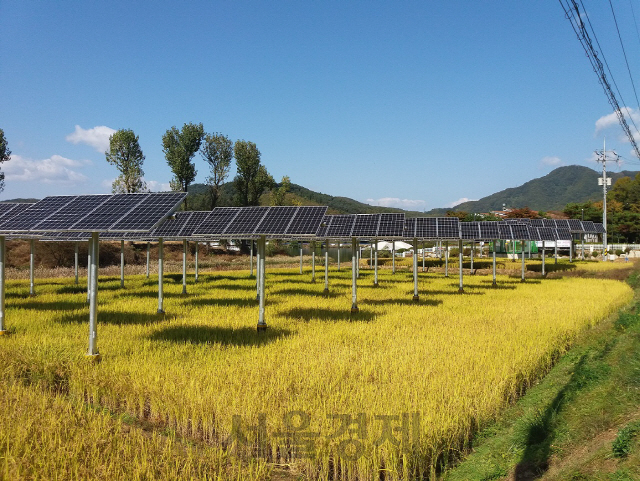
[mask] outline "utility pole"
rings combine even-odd
[[[607,198],[607,186],[611,184],[611,179],[606,177],[606,161],[619,161],[619,156],[615,151],[611,151],[613,158],[607,158],[606,143],[606,138],[603,144],[603,151],[595,151],[597,157],[596,162],[602,162],[602,177],[598,179],[598,184],[603,186],[603,224],[605,232],[603,234],[603,261],[608,261],[607,227],[607,206],[606,202]]]

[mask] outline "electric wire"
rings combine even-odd
[[[594,71],[597,75],[600,83],[618,119],[620,124],[634,149],[636,155],[640,160],[640,150],[637,145],[634,136],[631,132],[621,108],[608,80],[603,65],[593,44],[581,15],[580,8],[576,0],[559,0],[561,6],[565,12],[565,16],[569,21],[591,64]],[[580,1],[588,22],[597,44],[602,53],[602,50],[592,25],[581,0]],[[606,65],[612,80],[621,99],[624,102],[603,53],[602,56]],[[638,129],[630,115],[628,115],[638,133]]]
[[[631,72],[626,53],[623,42],[621,36],[617,20],[613,6],[611,0],[609,2],[613,17],[619,39],[623,53],[623,54],[629,75],[631,83],[639,110],[640,110],[640,104]]]

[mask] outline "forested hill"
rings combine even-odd
[[[404,213],[409,216],[425,215],[421,212],[409,211],[393,208],[373,206],[345,197],[338,197],[316,192],[296,184],[291,184],[290,190],[286,197],[288,205],[325,205],[329,207],[328,214],[355,214],[389,212]],[[206,210],[210,208],[209,204],[208,187],[203,184],[193,184],[188,188],[190,205],[188,209],[201,210]],[[233,206],[234,189],[232,181],[223,184],[219,206]],[[270,194],[266,193],[261,198],[261,205],[270,205]]]
[[[602,187],[598,185],[598,179],[602,173],[587,167],[574,165],[557,168],[545,176],[531,180],[520,186],[503,190],[475,201],[466,202],[455,206],[455,210],[473,213],[479,213],[502,209],[504,203],[507,208],[517,208],[528,207],[537,211],[563,210],[567,203],[579,203],[591,200],[602,200]],[[607,173],[612,179],[612,185],[620,178],[626,176],[634,178],[638,172],[628,171]],[[426,215],[440,215],[451,209],[433,209]]]

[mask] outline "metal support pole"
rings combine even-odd
[[[583,261],[585,260],[584,249],[584,233],[582,233],[581,236],[581,257]]]
[[[545,242],[543,239],[542,244],[542,264],[541,268],[542,270],[542,274],[543,278],[546,274],[545,271]]]
[[[300,245],[300,274],[303,274],[303,246],[301,242]]]
[[[199,281],[198,280],[199,275],[198,268],[198,258],[199,248],[199,244],[196,240],[195,245],[195,282]]]
[[[260,241],[258,238],[256,257],[256,300],[260,302],[261,293],[260,278],[261,275],[260,270],[262,265],[261,260],[263,256],[263,253],[260,246]]]
[[[459,292],[463,292],[463,244],[461,239],[459,242]]]
[[[422,245],[422,272],[425,272],[425,243],[423,240]],[[441,254],[441,251],[440,252]]]
[[[492,285],[494,286],[498,285],[496,283],[496,246],[497,240],[494,239],[493,242],[493,278]]]
[[[261,236],[258,241],[259,263],[258,269],[259,273],[260,296],[259,303],[259,318],[257,326],[257,331],[264,331],[268,328],[265,319],[265,270],[266,240],[265,236]]]
[[[35,252],[35,240],[31,238],[30,243],[30,296],[35,296],[34,274]]]
[[[413,242],[414,247],[413,264],[414,291],[413,301],[419,301],[418,286],[418,245],[417,238],[414,237]]]
[[[475,244],[472,240],[471,244],[470,259],[470,267],[471,273],[473,276],[474,257]]]
[[[374,264],[374,287],[378,287],[378,242],[376,239],[375,243]]]
[[[556,264],[557,266],[558,254],[558,242],[557,238],[555,242],[554,255],[554,264]]]
[[[91,302],[90,301],[91,293],[91,269],[93,249],[92,244],[92,240],[93,239],[89,238],[88,243],[88,251],[87,274],[87,303]]]
[[[75,282],[76,286],[79,282],[78,269],[79,271],[79,247],[78,242],[75,242],[74,264]]]
[[[373,268],[373,246],[374,245],[370,244],[370,268]]]
[[[183,253],[182,286],[182,294],[187,294],[187,285],[186,281],[187,273],[187,240],[183,238]]]
[[[97,348],[97,299],[98,273],[99,239],[99,232],[93,232],[91,236],[92,241],[91,244],[92,255],[90,268],[91,274],[91,292],[90,301],[89,324],[89,344],[87,356],[95,360],[99,360],[100,355]]]
[[[570,242],[570,263],[574,262],[573,261],[573,235],[572,238]]]
[[[341,257],[341,244],[342,243],[338,242],[337,261],[337,270],[340,271]]]
[[[361,254],[360,245],[358,241],[357,248],[357,253],[356,260],[357,258],[356,269],[356,274],[359,279],[360,271],[360,262]]]
[[[325,256],[325,279],[324,294],[328,296],[329,290],[328,276],[329,254],[329,240],[326,241]]]
[[[163,303],[163,278],[164,256],[164,251],[163,238],[159,238],[158,243],[158,308],[157,313],[164,314]]]
[[[120,284],[121,288],[124,288],[124,240],[121,240],[121,251],[120,278]]]
[[[5,323],[5,257],[6,257],[5,253],[6,249],[5,237],[3,234],[0,238],[0,336],[8,334]]]
[[[352,300],[351,313],[356,313],[360,310],[357,305],[357,242],[355,236],[352,240]]]
[[[521,259],[521,282],[525,282],[525,261],[524,242],[526,241],[521,241],[521,248],[522,252]]]
[[[315,255],[316,245],[314,241],[312,251],[312,277],[311,282],[314,283],[315,283]]]
[[[254,248],[253,250],[254,245],[254,241],[252,240],[250,240],[250,277],[253,277],[253,264]]]
[[[146,267],[146,277],[148,280],[150,273],[150,242],[147,242],[147,246]]]
[[[446,241],[445,244],[445,277],[449,278],[448,268],[449,254],[449,250],[448,241]]]
[[[392,274],[395,274],[396,270],[395,255],[395,241],[392,241]]]

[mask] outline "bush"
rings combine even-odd
[[[633,438],[640,432],[640,421],[635,421],[622,428],[618,433],[616,438],[613,443],[612,449],[615,457],[625,457],[631,452]]]
[[[591,255],[593,258],[597,258],[599,254],[597,251],[593,251],[591,254]]]
[[[616,256],[621,256],[623,255],[624,251],[620,249],[616,249],[614,252]]]

